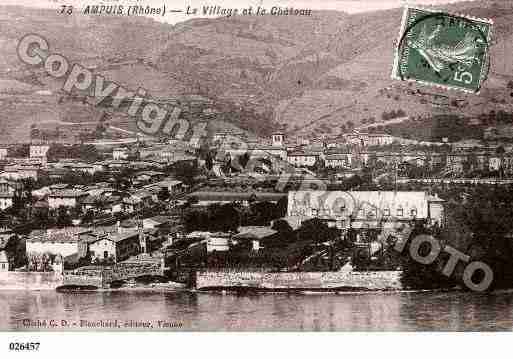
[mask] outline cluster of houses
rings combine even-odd
[[[0,211],[13,206],[14,199],[16,192],[20,187],[23,180],[37,181],[44,177],[58,184],[36,189],[31,194],[36,198],[40,200],[35,207],[53,209],[61,207],[74,207],[81,206],[84,211],[91,209],[111,214],[123,211],[134,212],[146,202],[152,201],[161,190],[168,190],[170,194],[176,193],[183,190],[183,183],[172,178],[167,178],[163,172],[148,169],[161,169],[170,164],[179,161],[194,162],[197,158],[184,151],[189,150],[175,145],[165,145],[166,150],[161,147],[148,147],[144,150],[158,155],[153,156],[146,153],[144,160],[126,160],[120,153],[130,152],[128,148],[115,148],[113,152],[114,158],[92,163],[86,163],[76,159],[62,159],[56,162],[48,162],[47,157],[50,146],[45,144],[30,145],[30,154],[28,158],[9,158],[7,148],[0,148],[0,158],[2,169],[0,173]],[[117,193],[112,187],[112,183],[99,183],[89,186],[74,186],[58,182],[64,180],[69,173],[93,175],[100,172],[114,174],[126,168],[133,169],[136,173],[132,184],[137,190],[130,193]],[[174,148],[175,155],[171,157]]]
[[[88,258],[92,263],[109,260],[114,264],[142,254],[149,254],[160,248],[173,235],[176,221],[173,217],[157,216],[138,221],[129,219],[109,226],[87,227],[75,226],[42,230],[34,230],[25,237],[26,251],[29,256],[43,254],[60,257],[65,264],[77,264],[81,259]]]
[[[50,209],[57,209],[61,207],[74,208],[80,208],[82,213],[86,213],[91,210],[96,214],[134,213],[143,208],[148,207],[157,202],[159,194],[164,191],[170,195],[183,193],[185,187],[181,181],[166,177],[164,173],[155,171],[142,171],[135,174],[135,178],[139,185],[128,191],[120,191],[113,188],[111,184],[106,182],[102,182],[90,185],[81,185],[57,184],[37,189],[32,191],[32,197],[38,199],[37,206],[43,205]]]
[[[443,200],[425,192],[378,191],[330,192],[329,201],[320,199],[327,192],[313,191],[291,191],[283,194],[266,190],[229,190],[218,191],[206,189],[190,193],[184,184],[159,170],[178,161],[197,161],[197,155],[187,143],[174,142],[149,146],[114,147],[111,159],[87,164],[73,159],[47,162],[49,146],[44,144],[31,145],[29,159],[10,159],[6,150],[0,147],[0,159],[4,164],[0,177],[0,211],[12,207],[16,196],[20,192],[20,180],[30,178],[37,181],[44,172],[56,184],[34,189],[31,194],[36,200],[34,208],[38,210],[55,210],[61,208],[78,209],[81,215],[92,212],[96,215],[126,214],[128,218],[113,225],[81,227],[80,215],[73,227],[33,231],[25,237],[27,254],[46,253],[63,258],[63,263],[77,263],[84,258],[90,258],[94,261],[107,261],[119,262],[144,253],[150,253],[179,237],[176,231],[178,218],[160,216],[141,219],[135,214],[158,203],[161,193],[183,194],[193,207],[237,202],[247,207],[252,201],[278,202],[287,198],[288,208],[285,220],[292,229],[298,229],[305,220],[318,217],[330,226],[342,229],[396,228],[414,220],[422,220],[443,226],[444,222]],[[387,134],[350,133],[337,141],[286,141],[284,133],[273,133],[269,143],[247,140],[244,135],[231,132],[217,132],[213,138],[213,144],[220,152],[234,156],[266,157],[301,168],[312,167],[321,162],[323,166],[341,170],[381,164],[388,166],[406,162],[417,166],[444,167],[460,174],[469,169],[494,171],[502,169],[507,174],[513,174],[513,153],[492,148],[470,149],[459,148],[449,152],[442,151],[384,150],[388,146],[397,143],[397,139]],[[198,244],[205,244],[207,252],[223,252],[242,245],[254,252],[266,247],[266,242],[276,238],[277,232],[270,226],[239,227],[237,233],[194,232],[184,235],[185,239]],[[126,167],[135,170],[129,190],[120,190],[112,182],[100,182],[88,185],[74,185],[58,181],[70,173],[86,173],[93,175],[98,172],[117,173]],[[3,240],[3,235],[10,236],[12,232],[0,230],[0,270],[10,269],[9,253],[2,249],[8,241]],[[220,177],[225,185],[231,178]]]
[[[130,168],[141,170],[149,167],[158,168],[163,168],[173,163],[181,161],[192,162],[196,161],[195,150],[182,140],[166,144],[151,144],[147,146],[139,146],[135,149],[126,147],[116,147],[112,150],[110,159],[88,163],[74,158],[66,159],[61,159],[56,162],[49,162],[47,157],[50,146],[46,144],[31,144],[28,158],[16,158],[8,157],[8,148],[0,148],[0,162],[2,169],[0,173],[0,178],[16,181],[27,179],[38,180],[42,175],[46,175],[53,179],[60,179],[68,172],[93,174],[100,172],[115,171],[124,168]]]
[[[272,134],[270,143],[263,143],[256,141],[245,141],[244,134],[228,132],[217,133],[214,137],[214,142],[223,152],[228,154],[232,157],[244,155],[246,153],[255,158],[270,157],[278,158],[295,167],[309,168],[321,163],[324,167],[336,169],[352,169],[381,164],[386,165],[393,165],[407,163],[420,167],[434,168],[441,166],[454,174],[470,170],[496,171],[503,170],[505,174],[513,174],[513,151],[497,151],[498,146],[492,146],[477,144],[470,146],[464,144],[449,146],[451,151],[447,151],[447,143],[442,142],[430,143],[425,142],[412,144],[411,141],[391,136],[387,134],[365,133],[355,131],[340,138],[315,141],[304,140],[286,141],[284,133],[278,132]],[[417,145],[429,145],[440,150],[416,150]],[[393,144],[398,145],[402,150],[383,150]],[[442,150],[442,145],[446,145]]]
[[[261,194],[254,200],[262,200],[276,202],[282,198],[286,198],[288,205],[286,216],[275,220],[268,226],[238,226],[236,233],[195,231],[187,234],[183,237],[186,243],[192,243],[190,248],[194,246],[205,245],[207,253],[221,253],[243,248],[248,251],[257,252],[263,249],[273,241],[279,240],[280,236],[274,225],[276,221],[282,221],[288,225],[292,231],[297,231],[305,221],[318,218],[329,226],[341,230],[342,235],[351,229],[359,233],[365,233],[369,230],[378,230],[382,236],[394,235],[399,236],[412,222],[417,220],[425,222],[429,225],[443,227],[445,223],[444,200],[433,194],[422,191],[291,191],[287,193]],[[195,206],[207,206],[214,203],[227,203],[235,201],[247,206],[248,197],[245,193],[205,192],[195,192],[188,196],[200,199]]]

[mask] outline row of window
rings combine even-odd
[[[378,209],[371,209],[366,212],[363,208],[358,211],[358,218],[366,217],[369,218],[378,217]],[[332,215],[332,211],[328,209],[318,209],[312,208],[311,210],[312,216]],[[307,214],[307,208],[300,208],[292,211],[294,213],[291,215],[303,215],[303,216]],[[401,217],[405,216],[404,208],[400,207],[396,209],[395,217]],[[392,214],[390,209],[387,208],[382,210],[382,216],[386,217],[390,217]],[[409,217],[416,217],[418,213],[416,207],[410,210]],[[346,207],[340,207],[340,211],[334,214],[342,214],[346,212]]]

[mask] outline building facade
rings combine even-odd
[[[48,200],[49,208],[54,209],[61,207],[75,207],[80,204],[80,200],[87,197],[87,193],[81,191],[73,190],[59,190],[53,192],[48,196]]]
[[[26,253],[37,254],[49,253],[55,255],[60,255],[63,257],[73,255],[79,252],[79,244],[80,236],[91,231],[86,228],[80,227],[67,227],[60,229],[36,230],[31,232],[26,239]]]
[[[319,155],[315,153],[299,151],[295,151],[290,153],[287,155],[287,161],[292,165],[296,167],[309,167],[314,165],[319,157]]]
[[[132,231],[134,232],[103,234],[98,236],[97,240],[94,241],[89,244],[89,251],[91,254],[92,258],[105,259],[111,258],[116,262],[123,261],[131,256],[139,254],[141,251],[140,235],[138,231]]]
[[[296,191],[290,191],[288,199],[288,208],[287,215],[293,217],[297,216],[305,219],[312,218],[320,218],[326,220],[329,224],[342,229],[355,228],[367,228],[394,227],[402,223],[417,220],[425,220],[429,223],[443,225],[444,219],[443,200],[426,192],[413,191]]]

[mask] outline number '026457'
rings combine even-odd
[[[9,343],[9,350],[12,351],[38,351],[40,346],[40,342],[25,342],[27,343],[19,342],[13,342]]]

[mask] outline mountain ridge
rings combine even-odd
[[[131,89],[144,88],[153,96],[163,98],[189,94],[199,94],[211,100],[224,112],[223,118],[264,137],[273,127],[284,126],[289,134],[317,136],[324,133],[334,135],[346,129],[349,123],[358,124],[364,119],[379,119],[383,112],[402,109],[410,117],[428,117],[434,113],[456,113],[466,116],[475,116],[484,111],[495,109],[513,110],[507,82],[513,79],[513,66],[507,59],[513,55],[513,3],[478,0],[444,6],[448,11],[494,19],[490,75],[479,95],[471,95],[392,80],[390,76],[394,52],[394,45],[399,33],[402,9],[395,9],[354,14],[331,11],[314,12],[311,17],[277,16],[194,19],[174,25],[164,24],[144,18],[74,16],[64,17],[50,11],[15,7],[0,7],[0,97],[0,107],[3,111],[2,124],[24,122],[13,133],[22,137],[30,123],[44,122],[57,115],[60,121],[75,117],[100,117],[98,109],[85,109],[87,116],[80,116],[80,107],[71,108],[60,103],[59,84],[39,70],[21,64],[15,53],[17,39],[29,32],[39,33],[48,38],[51,49],[64,55],[73,61],[97,68],[96,72]],[[468,105],[462,107],[433,105],[433,98],[439,95],[447,96],[449,104],[457,100]],[[36,90],[51,90],[52,96],[33,96]],[[255,121],[265,121],[261,132]],[[119,113],[120,122],[131,122]],[[18,101],[25,103],[28,108],[20,109]],[[419,96],[418,90],[430,94]]]

